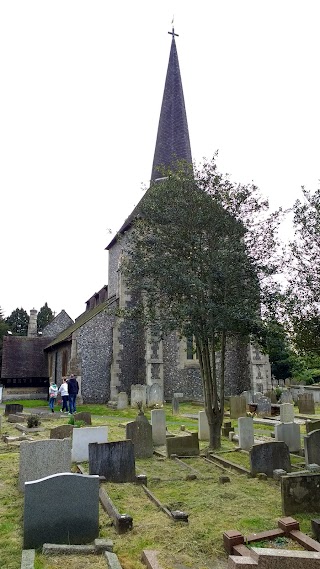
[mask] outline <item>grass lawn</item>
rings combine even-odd
[[[189,523],[173,522],[150,501],[141,487],[133,484],[120,484],[102,483],[120,513],[130,514],[133,518],[133,530],[121,536],[117,535],[107,515],[100,506],[100,536],[114,540],[114,548],[124,569],[143,569],[140,560],[142,549],[158,549],[160,563],[164,569],[179,569],[183,566],[199,569],[213,569],[215,559],[226,559],[222,543],[222,533],[229,529],[236,529],[246,534],[276,527],[278,518],[282,516],[280,489],[279,483],[272,480],[257,480],[229,471],[230,483],[220,485],[219,478],[224,471],[200,458],[184,459],[198,474],[196,480],[185,479],[191,470],[177,462],[154,455],[151,459],[136,461],[137,474],[144,473],[148,478],[148,487],[162,503],[171,509],[184,510],[189,516]],[[19,455],[19,443],[7,444],[0,440],[0,567],[4,569],[19,569],[21,562],[23,511],[23,496],[18,489]],[[108,425],[110,441],[125,439],[124,423],[136,417],[137,411],[113,411],[102,405],[84,405],[77,409],[92,412],[93,426]],[[103,557],[69,556],[64,561],[59,557],[46,557],[37,551],[36,560],[36,569],[55,569],[66,566],[70,569],[101,569],[106,567]],[[196,431],[197,421],[185,418],[183,414],[198,414],[199,406],[180,404],[180,415],[173,417],[170,405],[166,406],[169,432],[180,433],[180,424],[185,425],[186,430]],[[32,434],[34,441],[49,437],[50,427],[68,423],[68,417],[55,413],[53,417],[41,422],[46,431]],[[232,452],[234,444],[223,438],[223,457],[248,467],[248,453]],[[297,516],[303,530],[310,535],[310,518],[319,516],[315,514]],[[13,424],[9,423],[2,416],[2,434],[19,435]],[[28,401],[24,410],[43,406],[43,402]],[[59,495],[55,499],[61,502],[61,508],[66,501],[65,496]],[[48,536],[48,541],[54,541],[54,536]],[[201,442],[201,449],[207,445]]]

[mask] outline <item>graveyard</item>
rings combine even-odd
[[[282,556],[295,550],[299,559],[312,554],[315,563],[320,563],[319,520],[320,445],[318,436],[320,424],[320,404],[307,397],[299,400],[295,406],[284,398],[285,403],[272,405],[266,396],[249,401],[245,395],[226,400],[221,449],[208,453],[206,418],[201,404],[188,402],[151,409],[126,408],[115,410],[102,405],[82,405],[74,417],[57,412],[50,414],[42,401],[19,401],[20,407],[1,406],[0,477],[1,514],[0,529],[0,566],[9,569],[21,568],[50,569],[54,567],[85,568],[120,567],[124,569],[196,567],[214,569],[244,565],[246,544],[253,540],[253,554],[262,556],[259,546],[266,548],[264,555],[279,549]],[[40,417],[40,424],[29,428],[27,421],[31,414]],[[289,531],[282,528],[280,520],[292,520]],[[34,550],[34,560],[27,557]]]

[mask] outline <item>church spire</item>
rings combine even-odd
[[[172,36],[172,40],[165,85],[160,116],[157,137],[152,170],[151,179],[154,180],[161,177],[160,166],[170,167],[177,160],[185,160],[192,164],[191,151],[187,119],[183,91],[176,45],[174,27],[171,32],[167,32]]]

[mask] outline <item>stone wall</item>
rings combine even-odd
[[[119,261],[121,253],[123,246],[123,236],[122,238],[117,240],[109,251],[108,270],[108,299],[114,296],[118,296],[118,271]]]
[[[73,324],[73,321],[65,311],[66,310],[62,310],[54,319],[54,320],[45,327],[42,332],[42,337],[50,337],[54,338],[63,331],[67,328]]]

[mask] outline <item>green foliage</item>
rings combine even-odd
[[[40,419],[38,415],[34,414],[31,414],[27,419],[27,427],[30,428],[38,427],[41,423],[40,424]]]
[[[7,323],[4,318],[2,310],[0,306],[0,370],[1,372],[2,360],[2,354],[3,338],[7,333],[9,329],[9,325]]]
[[[44,306],[41,307],[38,313],[37,318],[37,326],[38,332],[42,331],[54,318],[54,314],[52,310],[48,306],[47,302],[45,302]]]
[[[284,379],[292,377],[298,366],[298,362],[299,358],[290,345],[289,336],[284,325],[272,317],[265,323],[264,338],[264,346],[269,357],[272,375],[277,379]]]
[[[7,325],[9,326],[14,335],[22,336],[26,336],[28,331],[29,317],[26,311],[22,308],[16,308],[6,320]]]

